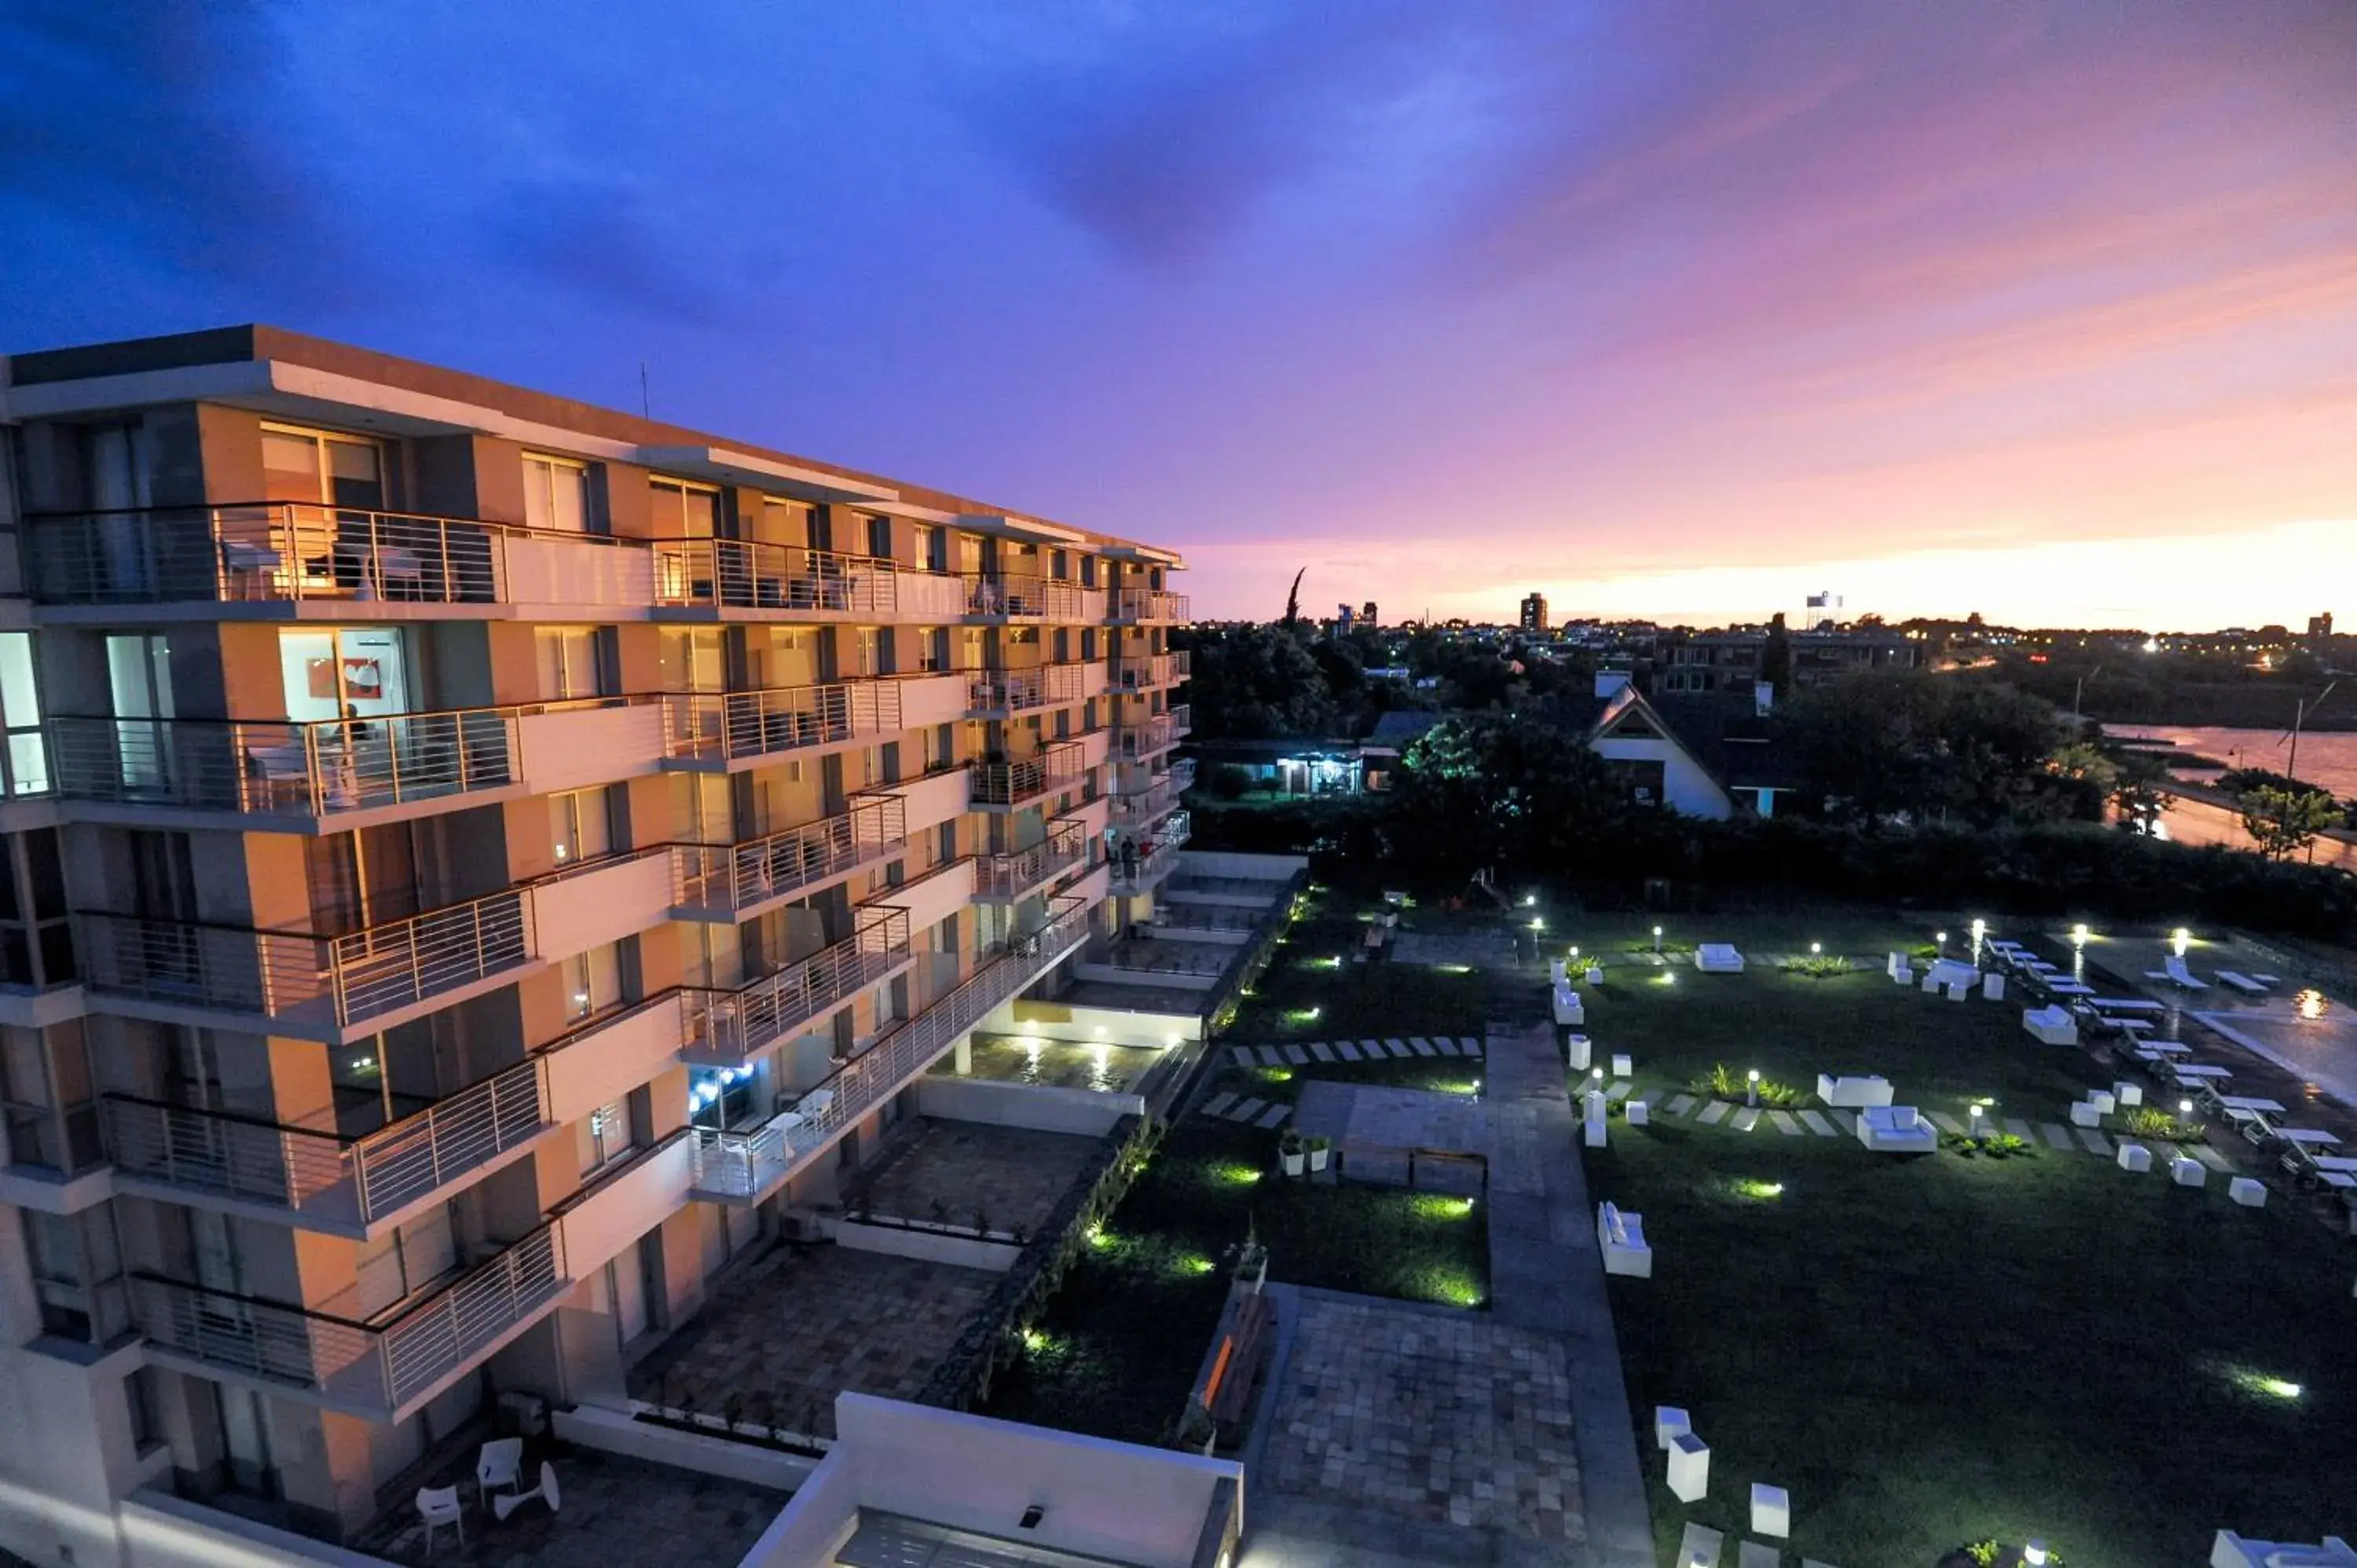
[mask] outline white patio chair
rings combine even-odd
[[[455,1530],[459,1545],[464,1546],[463,1509],[457,1486],[441,1487],[421,1487],[415,1495],[415,1504],[427,1530],[425,1547],[431,1552],[436,1530],[446,1523]]]
[[[511,1437],[487,1441],[480,1447],[475,1472],[479,1493],[479,1505],[488,1509],[491,1507],[491,1493],[495,1488],[513,1493],[521,1487],[521,1473],[524,1445],[522,1439]]]

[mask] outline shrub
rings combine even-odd
[[[1788,972],[1805,978],[1823,979],[1848,972],[1852,967],[1846,956],[1813,954],[1790,959],[1784,966]]]
[[[1214,770],[1210,780],[1212,794],[1220,800],[1232,800],[1240,799],[1249,790],[1252,779],[1249,771],[1242,766],[1231,763],[1222,765]]]
[[[1689,1080],[1687,1087],[1693,1092],[1722,1099],[1745,1099],[1756,1089],[1758,1102],[1763,1106],[1784,1108],[1799,1105],[1807,1099],[1807,1090],[1763,1078],[1755,1085],[1750,1083],[1746,1074],[1734,1071],[1722,1062],[1713,1066],[1709,1072]]]
[[[2187,1143],[2201,1140],[2205,1131],[2202,1123],[2179,1120],[2176,1115],[2154,1106],[2128,1107],[2122,1114],[2125,1132],[2136,1136],[2168,1142]]]
[[[1965,1157],[1984,1156],[1995,1159],[2016,1157],[2027,1158],[2035,1156],[2038,1148],[2030,1141],[2016,1134],[2000,1133],[1975,1138],[1968,1134],[1943,1134],[1940,1141],[1942,1147]]]

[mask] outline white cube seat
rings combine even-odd
[[[2084,1128],[2095,1128],[2101,1125],[2102,1113],[2095,1104],[2086,1101],[2079,1101],[2070,1106],[2070,1120],[2073,1125]]]
[[[1706,1444],[1690,1430],[1673,1436],[1668,1445],[1667,1481],[1670,1489],[1681,1501],[1690,1503],[1700,1501],[1708,1490],[1709,1450]]]
[[[2230,1181],[2228,1190],[2231,1200],[2239,1206],[2255,1208],[2265,1207],[2268,1190],[2262,1182],[2249,1176],[2236,1176]]]
[[[2190,1157],[2180,1155],[2171,1159],[2169,1168],[2171,1183],[2178,1186],[2199,1188],[2205,1185],[2207,1170],[2200,1162]]]
[[[1791,1532],[1791,1508],[1789,1497],[1785,1489],[1762,1483],[1753,1483],[1750,1488],[1750,1527],[1754,1534],[1779,1539],[1788,1538]]]
[[[1687,1411],[1682,1407],[1655,1407],[1654,1415],[1655,1434],[1657,1447],[1663,1450],[1669,1449],[1674,1437],[1691,1431],[1691,1421]]]
[[[2115,1155],[2117,1164],[2125,1170],[2139,1173],[2147,1172],[2151,1166],[2151,1156],[2149,1149],[2144,1145],[2133,1143],[2122,1143],[2117,1148]]]

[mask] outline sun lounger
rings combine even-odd
[[[2199,991],[2209,989],[2209,985],[2193,975],[2181,956],[2172,954],[2166,961],[2160,975],[2185,991]]]
[[[2271,987],[2238,972],[2222,970],[2217,972],[2217,980],[2222,983],[2242,993],[2255,995],[2265,995]]]
[[[2108,1014],[2119,1013],[2124,1014],[2163,1013],[2167,1011],[2167,1004],[2158,1001],[2142,998],[2122,998],[2095,996],[2087,999],[2086,1004],[2099,1012]]]

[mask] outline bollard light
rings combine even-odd
[[[2090,936],[2089,927],[2083,923],[2072,926],[2071,936],[2074,948],[2083,948]]]
[[[2190,947],[2191,937],[2190,929],[2181,927],[2176,929],[2171,934],[2171,942],[2175,955],[2180,958],[2185,956]]]
[[[2048,1548],[2042,1539],[2032,1539],[2023,1548],[2023,1563],[2032,1568],[2042,1568],[2049,1561]]]

